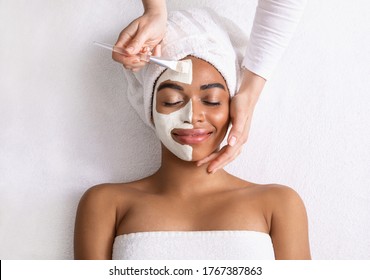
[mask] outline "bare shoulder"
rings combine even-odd
[[[87,189],[81,198],[82,203],[83,202],[87,202],[92,201],[98,203],[103,203],[107,200],[109,200],[114,197],[114,196],[116,192],[116,188],[111,185],[113,184],[109,184],[107,183],[105,184],[101,184],[93,186]]]
[[[271,194],[279,196],[279,198],[285,197],[288,198],[300,198],[299,194],[291,187],[285,185],[277,184],[268,184],[264,186],[271,192]]]
[[[272,210],[285,209],[293,207],[303,207],[303,202],[300,196],[293,188],[283,185],[278,184],[274,184],[258,185],[256,183],[255,187],[262,197],[272,208]]]
[[[256,184],[252,183],[246,190],[247,197],[254,197],[260,206],[263,212],[270,231],[278,220],[283,220],[288,217],[292,217],[293,212],[296,219],[303,220],[306,215],[305,207],[303,201],[298,193],[292,188],[284,185],[278,184]]]
[[[99,184],[91,187],[85,191],[80,200],[78,205],[76,221],[77,222],[90,220],[94,218],[98,223],[103,222],[105,224],[109,222],[113,225],[115,218],[116,209],[117,201],[117,194],[118,190],[114,185],[110,184]]]
[[[80,200],[79,204],[79,208],[86,211],[96,209],[102,210],[104,213],[108,208],[112,208],[115,204],[116,198],[117,188],[116,188],[110,184],[101,184],[97,185],[91,187],[85,191]]]
[[[123,184],[102,184],[91,187],[85,192],[81,198],[77,209],[75,225],[74,240],[74,250],[76,259],[110,259],[112,255],[112,247],[116,232],[117,220],[126,213],[138,192],[140,192],[141,183],[132,182]]]
[[[122,202],[129,203],[133,199],[138,196],[143,192],[142,186],[145,180],[140,180],[127,183],[106,183],[93,186],[86,190],[81,198],[80,203],[84,206],[89,207],[89,206],[102,209],[110,208],[114,207],[118,205],[123,205]]]
[[[273,215],[278,213],[282,213],[292,211],[300,210],[301,214],[305,212],[305,207],[303,201],[298,193],[292,188],[288,186],[279,184],[259,184],[246,181],[236,177],[235,176],[237,184],[236,192],[241,200],[250,202],[252,198],[254,201],[258,201],[257,204],[261,206],[263,210],[267,220],[270,221]]]
[[[244,186],[239,189],[247,193],[256,195],[267,203],[272,206],[276,206],[282,205],[286,203],[297,204],[303,203],[298,193],[292,188],[284,185],[278,184],[258,184],[245,181],[242,181]]]
[[[290,187],[276,184],[264,185],[264,198],[269,205],[270,217],[270,234],[274,243],[275,257],[278,259],[310,259],[310,253],[308,235],[308,223],[306,209],[302,199],[296,191]]]

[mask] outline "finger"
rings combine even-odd
[[[133,56],[127,53],[127,52],[124,48],[120,47],[117,47],[117,45],[115,45],[113,50],[112,53],[112,59],[120,63],[124,64],[131,60],[135,55]]]
[[[133,70],[133,72],[137,72],[141,70],[147,63],[145,62],[140,61],[138,62],[133,64],[132,72]]]
[[[141,51],[144,46],[144,44],[147,39],[147,35],[144,33],[139,33],[135,35],[135,37],[130,40],[127,45],[126,50],[129,54],[137,54]],[[139,29],[138,32],[140,32]]]
[[[124,56],[120,56],[117,61],[123,64],[123,65],[126,69],[129,68],[142,68],[145,64],[145,62],[141,61],[139,57],[137,56],[128,56],[130,57]]]
[[[246,143],[249,131],[249,127],[247,124],[242,132],[240,129],[242,129],[234,126],[230,129],[230,130],[228,138],[228,145],[232,147],[236,146],[244,145],[242,144]]]
[[[246,124],[245,121],[240,122],[245,125],[238,126],[237,122],[233,127],[234,131],[230,130],[229,137],[229,145],[225,146],[223,152],[219,154],[211,162],[208,167],[208,171],[212,173],[216,172],[218,169],[222,168],[229,163],[235,159],[241,152],[243,144],[245,143],[248,137],[249,130],[250,124],[250,119],[247,119]],[[233,140],[232,136],[236,138],[240,141]]]
[[[125,48],[128,44],[131,39],[132,39],[132,35],[129,34],[131,33],[128,33],[127,29],[129,29],[129,27],[127,28],[121,32],[117,41],[115,45],[116,46],[121,48]]]
[[[228,143],[231,147],[235,145],[240,141],[244,131],[246,123],[246,121],[244,118],[240,117],[238,117],[238,115],[232,119],[232,126],[229,133],[228,138]]]
[[[132,66],[132,70],[133,72],[137,72],[141,70],[147,63],[148,62],[138,59],[140,60],[134,60],[131,65]]]
[[[201,160],[200,160],[196,163],[198,167],[204,164],[209,162],[215,158],[217,157],[220,152],[221,151],[216,151],[218,152],[215,152],[205,158]]]
[[[123,55],[119,53],[112,51],[112,59],[122,64],[126,64],[128,62],[126,61],[131,61],[132,59],[131,57],[127,55]]]
[[[220,165],[214,166],[212,161],[207,168],[207,172],[208,172],[212,174],[216,173],[219,170],[223,168],[228,164],[234,160],[235,160],[235,159],[240,153],[241,152],[237,152],[233,157],[225,161]]]
[[[161,45],[159,44],[155,46],[153,51],[153,55],[159,57],[161,56]]]
[[[145,61],[140,60],[137,60],[133,61],[133,64],[134,68],[140,68],[140,69],[146,65],[148,63]]]
[[[208,167],[208,172],[213,173],[217,171],[218,169],[222,168],[226,165],[232,161],[240,154],[241,150],[241,145],[236,146],[232,147],[228,145],[223,148],[223,150],[216,158],[212,160]]]
[[[146,61],[142,60],[140,56],[136,55],[132,56],[126,57],[124,57],[122,59],[125,63],[125,64],[136,68],[137,67],[141,67],[146,65],[147,63]]]

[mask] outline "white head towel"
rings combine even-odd
[[[189,55],[202,59],[210,63],[221,73],[225,80],[232,97],[237,89],[240,71],[239,65],[242,59],[240,47],[244,48],[246,44],[246,40],[239,28],[226,19],[221,17],[211,10],[207,9],[193,9],[189,10],[175,11],[169,13],[168,19],[167,30],[162,43],[162,57],[177,60],[184,58]],[[151,119],[151,110],[153,90],[157,79],[166,68],[150,63],[140,71],[136,73],[129,71],[124,71],[128,84],[127,93],[129,101],[134,108],[145,123],[154,129]],[[230,39],[229,34],[235,38]]]

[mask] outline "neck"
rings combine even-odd
[[[207,173],[207,164],[198,167],[195,162],[181,160],[167,150],[162,148],[162,161],[160,169],[156,172],[156,180],[161,192],[165,192],[171,194],[185,196],[200,194],[205,193],[208,191],[215,190],[224,180],[228,174],[223,170],[220,170],[213,174]]]

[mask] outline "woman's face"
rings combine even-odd
[[[184,160],[191,161],[196,161],[204,158],[219,148],[219,146],[226,134],[229,122],[229,93],[225,82],[221,74],[210,64],[200,59],[191,56],[186,58],[192,60],[192,80],[191,84],[182,83],[174,79],[158,80],[159,84],[156,87],[153,99],[153,119],[157,135],[166,148],[178,157]]]

